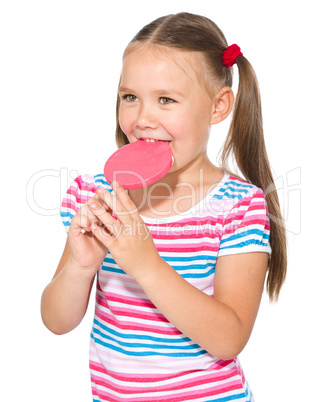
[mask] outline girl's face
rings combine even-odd
[[[121,85],[119,89],[119,93],[121,100],[119,118],[120,126],[130,142],[145,139],[149,139],[169,141],[174,155],[174,163],[170,173],[178,170],[186,166],[191,162],[206,157],[206,152],[214,108],[214,100],[199,81],[193,68],[199,64],[197,56],[168,48],[162,51],[154,47],[141,46],[128,53],[123,62]]]

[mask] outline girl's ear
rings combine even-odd
[[[217,124],[226,119],[231,112],[234,104],[234,93],[230,87],[223,87],[219,91],[214,98],[214,106],[213,113],[211,119],[211,125]]]

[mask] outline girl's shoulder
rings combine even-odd
[[[82,174],[77,177],[76,178],[73,183],[72,182],[70,188],[74,188],[79,192],[84,192],[86,191],[95,193],[97,188],[99,187],[103,187],[107,189],[107,190],[111,192],[113,191],[111,186],[103,174],[89,175],[91,174]]]
[[[219,200],[226,200],[233,201],[237,203],[243,199],[250,197],[252,197],[257,194],[265,198],[262,189],[250,183],[245,180],[234,175],[229,173],[225,173],[223,178],[221,182],[215,186],[212,193],[212,197]]]
[[[214,196],[218,201],[215,202],[219,211],[217,224],[221,224],[221,236],[219,252],[219,256],[244,253],[249,252],[264,252],[271,253],[271,249],[269,241],[270,233],[270,221],[268,208],[264,193],[262,189],[234,175],[228,174],[226,178]]]

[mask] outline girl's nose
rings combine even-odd
[[[136,127],[140,129],[153,128],[151,129],[157,128],[158,124],[158,121],[154,113],[150,109],[142,107],[139,112],[137,118],[135,122]]]

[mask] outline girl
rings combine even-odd
[[[62,204],[62,217],[68,233],[67,243],[53,280],[46,288],[42,298],[42,315],[45,325],[56,334],[68,333],[80,323],[87,308],[93,282],[97,273],[96,308],[90,343],[90,364],[93,401],[254,401],[237,357],[248,341],[255,321],[268,267],[267,288],[271,299],[277,299],[286,271],[285,230],[264,144],[259,90],[253,69],[236,45],[228,46],[225,37],[218,27],[207,18],[186,13],[159,18],[142,29],[125,49],[117,103],[117,122],[116,139],[118,147],[139,140],[169,140],[174,157],[173,167],[165,177],[149,187],[127,191],[117,182],[108,183],[102,174],[79,176],[70,188]],[[234,112],[222,157],[222,169],[211,163],[207,155],[207,147],[211,125],[224,121],[234,107]],[[226,161],[232,153],[246,181],[230,174]],[[232,66],[236,61],[239,71],[239,86],[235,104],[232,89]]]

